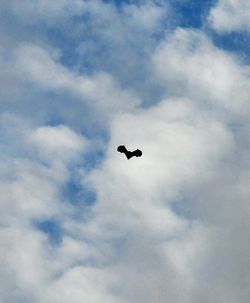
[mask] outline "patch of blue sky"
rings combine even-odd
[[[239,32],[232,32],[220,34],[217,33],[210,28],[207,23],[207,17],[211,8],[218,2],[215,0],[205,0],[201,1],[189,0],[181,0],[177,1],[173,0],[170,0],[170,2],[174,8],[174,10],[177,14],[177,25],[184,28],[201,28],[207,32],[213,40],[214,44],[218,47],[227,51],[234,52],[249,65],[250,59],[250,42],[249,44],[250,36],[247,31]]]
[[[83,160],[83,163],[84,167],[87,171],[92,169],[99,165],[104,157],[105,157],[105,153],[103,149],[98,148],[95,150],[91,150],[87,153],[86,154]]]
[[[86,74],[91,74],[96,72],[103,71],[110,73],[123,88],[129,87],[133,88],[142,94],[142,98],[147,103],[148,99],[152,100],[154,96],[158,94],[158,89],[156,89],[154,84],[144,85],[148,81],[144,75],[149,74],[147,68],[147,64],[148,58],[146,49],[151,42],[146,41],[143,48],[136,35],[129,36],[129,41],[124,37],[111,35],[109,41],[106,40],[106,36],[102,29],[93,26],[93,17],[89,14],[85,14],[67,19],[64,24],[59,24],[40,22],[31,25],[22,23],[19,19],[9,14],[4,16],[4,21],[8,28],[15,24],[15,28],[19,28],[21,40],[27,42],[31,42],[40,45],[47,44],[60,50],[61,54],[60,63],[72,70]],[[29,108],[41,116],[52,113],[56,116],[55,119],[63,122],[64,118],[68,119],[70,115],[64,115],[62,108],[58,114],[56,109],[58,99],[63,99],[63,97],[49,92],[43,96],[38,91],[38,99],[44,97],[45,102],[37,102],[32,104]],[[23,106],[23,102],[19,102],[13,105],[13,109],[22,112],[22,108],[19,109],[19,103]],[[76,113],[70,111],[73,119],[79,120]],[[88,116],[88,110],[85,110],[84,117]],[[107,31],[112,25],[111,21],[107,27]],[[54,121],[49,116],[47,119]],[[36,89],[32,89],[33,95]],[[24,103],[28,103],[29,97]],[[94,130],[91,126],[89,130]],[[26,108],[23,113],[26,114]],[[11,103],[7,106],[11,107]],[[147,86],[147,91],[144,90]],[[51,110],[46,110],[51,107]]]
[[[234,53],[239,57],[240,57],[243,62],[247,64],[250,64],[250,37],[249,33],[245,32],[233,32],[225,34],[218,34],[214,32],[211,33],[211,34],[214,44],[218,47],[230,52]]]
[[[57,246],[61,244],[63,235],[63,231],[60,222],[54,219],[48,219],[46,220],[37,220],[33,222],[35,228],[42,232],[46,235],[48,240],[51,245],[53,245]]]
[[[142,72],[142,67],[146,66],[145,62],[148,60],[147,53],[150,47],[156,45],[163,36],[163,30],[153,37],[144,37],[144,46],[142,47],[142,41],[137,34],[132,32],[123,36],[121,32],[112,29],[112,20],[99,21],[105,22],[105,26],[97,25],[92,21],[95,17],[88,14],[84,14],[81,16],[73,17],[71,21],[67,23],[67,29],[64,25],[61,29],[59,26],[52,28],[48,27],[46,31],[46,36],[51,45],[61,50],[62,54],[61,63],[68,67],[75,68],[86,74],[90,74],[101,70],[109,73],[113,75],[119,80],[122,85],[131,85],[141,75],[145,75],[144,69]]]
[[[172,26],[189,27],[198,28],[202,27],[204,21],[210,9],[217,1],[217,0],[173,0],[165,1],[159,0],[155,0],[154,3],[162,6],[163,4],[168,3],[175,17],[171,22]],[[118,0],[106,0],[103,2],[115,3],[118,7],[123,5],[130,4],[142,4],[146,1]]]
[[[83,174],[87,174],[97,166],[101,163],[104,158],[104,152],[101,148],[96,147],[87,152],[79,162],[75,165],[70,167],[70,176],[66,182],[63,185],[61,189],[61,196],[62,200],[81,209],[88,208],[92,207],[96,200],[97,199],[95,190],[91,186],[84,178]]]
[[[65,123],[69,127],[76,129],[80,129],[84,132],[82,134],[86,136],[88,133],[90,137],[93,131],[86,127],[91,120],[90,115],[89,109],[87,107],[86,103],[79,101],[72,97],[67,94],[59,94],[51,98],[50,97],[51,102],[49,106],[50,111],[47,114],[45,122],[47,125],[52,126],[64,125]]]
[[[49,26],[44,30],[46,39],[50,45],[60,50],[60,63],[71,69],[76,67],[78,61],[78,57],[76,51],[75,51],[83,39],[82,32],[77,33],[79,34],[74,34],[74,28],[80,24],[75,17],[74,21],[68,22],[66,27],[65,24],[62,28],[58,25],[53,27]],[[43,31],[43,29],[40,30]]]
[[[122,37],[106,35],[106,31],[112,25],[108,23],[106,29],[99,28],[93,26],[92,18],[95,18],[90,14],[84,14],[80,16],[73,17],[71,21],[67,23],[67,30],[65,25],[60,28],[59,26],[47,29],[46,37],[49,39],[50,43],[62,51],[61,63],[68,67],[75,69],[86,74],[102,71],[110,73],[120,84],[124,88],[130,87],[137,91],[142,100],[144,106],[151,105],[153,100],[159,100],[163,94],[161,88],[157,83],[153,83],[145,76],[151,74],[147,64],[154,48],[164,36],[167,28],[170,30],[177,26],[191,28],[201,28],[203,25],[210,9],[216,1],[215,0],[197,1],[180,0],[176,1],[170,0],[169,2],[172,8],[174,17],[164,25],[162,24],[162,29],[150,37],[145,37],[143,46],[141,41],[135,33],[131,34],[128,41],[126,36]],[[239,44],[235,43],[236,37],[232,39],[213,36],[217,44],[229,49],[240,50]],[[124,1],[102,1],[108,3],[115,3],[118,7],[123,5],[130,4],[142,3],[142,1]]]
[[[118,6],[125,4],[138,3],[142,1],[138,1],[124,0],[103,0],[103,2],[108,3],[113,3],[117,5]]]
[[[186,190],[183,189],[176,198],[169,202],[168,201],[168,205],[171,209],[177,216],[185,219],[189,221],[193,221],[197,219],[198,216],[197,211],[194,207],[194,203],[195,199],[196,199],[192,193],[192,191],[185,189]]]
[[[61,189],[63,199],[69,203],[75,206],[86,207],[92,206],[95,203],[96,199],[96,194],[94,190],[92,189],[86,184],[76,175],[72,175],[70,179],[63,185],[62,190]]]
[[[176,17],[177,24],[175,25],[185,28],[196,28],[198,29],[202,27],[212,6],[218,1],[214,0],[198,0],[200,1],[194,0],[170,0],[170,3],[177,18]]]

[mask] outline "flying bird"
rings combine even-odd
[[[117,149],[117,151],[125,154],[128,160],[132,157],[134,156],[139,157],[143,156],[142,155],[142,151],[138,149],[137,149],[133,151],[128,151],[124,145],[120,145]]]

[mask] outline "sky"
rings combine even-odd
[[[140,0],[136,1],[86,0],[0,0],[0,245],[0,302],[7,303],[211,303],[249,303],[250,291],[250,243],[249,239],[250,215],[250,43],[250,2],[246,0]],[[125,145],[129,150],[140,149],[143,153],[142,157],[128,160],[116,150],[119,145]]]

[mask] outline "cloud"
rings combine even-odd
[[[249,303],[249,266],[249,152],[249,66],[233,53],[217,47],[208,33],[201,29],[169,28],[169,5],[159,1],[142,1],[116,4],[102,1],[72,1],[70,7],[67,1],[36,1],[24,1],[21,9],[16,1],[4,1],[0,5],[8,13],[2,21],[7,32],[1,30],[0,67],[1,102],[0,143],[0,289],[2,301],[12,303],[33,302],[70,303],[85,302],[142,303],[195,302]],[[143,157],[128,160],[116,150],[121,143],[130,149],[142,149]],[[50,239],[53,231],[48,222],[57,227],[61,241]],[[94,201],[87,203],[86,191],[94,192]]]
[[[250,162],[244,157],[243,162],[239,161],[250,144],[245,142],[245,128],[248,123],[248,109],[247,92],[239,89],[249,81],[248,66],[244,66],[237,58],[215,47],[203,33],[186,30],[178,30],[159,46],[153,59],[158,76],[166,85],[166,98],[151,108],[130,113],[119,114],[114,120],[111,129],[111,138],[106,160],[101,167],[91,173],[90,178],[96,189],[98,200],[93,210],[100,227],[92,235],[104,234],[107,229],[109,237],[122,237],[124,243],[116,270],[116,274],[119,282],[117,286],[122,296],[130,302],[172,302],[198,302],[203,298],[208,303],[219,297],[225,302],[233,302],[238,298],[243,302],[247,302],[247,291],[242,291],[249,278],[248,273],[236,265],[237,269],[231,264],[238,264],[238,258],[247,263],[245,252],[250,250],[243,243],[247,242],[245,214],[246,209],[245,198],[249,194],[246,190],[246,172],[249,166],[242,169],[242,164]],[[129,149],[142,148],[143,158],[128,161],[115,152],[116,147],[124,143]],[[238,234],[239,243],[236,248],[231,235],[232,230]],[[237,90],[237,105],[232,99],[233,89]],[[146,288],[142,288],[135,282],[139,280]],[[237,128],[231,127],[236,120],[239,124]],[[182,293],[177,292],[181,284]],[[212,293],[209,291],[210,287],[216,290]],[[219,267],[214,268],[214,260]],[[234,81],[235,77],[239,78],[238,82]],[[168,95],[180,96],[174,98]],[[226,290],[230,284],[230,291]]]
[[[21,120],[8,116],[9,117],[2,116],[2,120],[7,133],[2,139],[2,146],[8,146],[10,153],[2,156],[3,162],[1,166],[1,172],[2,208],[5,214],[1,216],[1,223],[8,226],[8,222],[28,220],[35,218],[52,217],[60,213],[62,209],[59,205],[60,193],[59,186],[66,182],[69,177],[69,165],[81,155],[83,155],[87,148],[87,140],[65,126],[49,127],[50,126],[34,128]]]
[[[16,52],[16,69],[22,76],[23,80],[26,80],[37,85],[43,89],[50,91],[67,91],[86,102],[92,102],[94,107],[101,108],[102,112],[108,114],[121,110],[127,110],[134,107],[139,104],[139,100],[133,92],[122,90],[109,74],[102,72],[97,73],[91,77],[85,76],[69,70],[58,62],[43,49],[35,45],[27,44],[29,45],[21,45]]]
[[[141,5],[135,4],[127,4],[122,6],[123,11],[125,20],[129,20],[130,26],[140,29],[144,31],[154,32],[158,30],[166,17],[168,8],[168,3],[162,4],[164,3],[157,3],[153,1],[145,1]]]
[[[87,1],[73,0],[69,5],[68,1],[62,0],[57,0],[52,3],[46,0],[39,0],[35,2],[28,0],[23,1],[22,6],[20,6],[18,1],[15,0],[11,2],[4,0],[1,5],[3,10],[8,12],[18,17],[24,22],[29,24],[33,24],[39,21],[45,20],[49,21],[53,21],[53,18],[58,18],[62,17],[75,16],[80,15],[84,9],[86,5]]]
[[[211,25],[214,29],[220,33],[227,33],[241,31],[249,31],[250,29],[249,23],[250,13],[250,6],[248,2],[243,0],[234,1],[230,0],[219,0],[211,10],[208,19]]]
[[[190,96],[191,98],[199,100],[204,106],[207,102],[221,108],[229,109],[239,113],[248,113],[249,80],[249,66],[242,65],[239,59],[224,51],[215,47],[207,36],[203,33],[199,31],[177,29],[173,35],[169,37],[166,42],[162,42],[153,58],[157,75],[167,87],[170,94]]]
[[[77,156],[77,154],[83,152],[84,148],[87,144],[86,140],[78,135],[68,128],[62,125],[60,126],[52,127],[50,126],[40,127],[35,130],[31,133],[29,138],[30,142],[34,145],[38,153],[43,157],[58,161],[59,160],[67,164],[68,159],[71,159]]]
[[[98,201],[93,210],[102,233],[107,229],[111,238],[120,234],[125,244],[120,253],[119,262],[115,268],[118,281],[118,288],[126,299],[133,302],[151,302],[155,300],[162,302],[172,301],[181,302],[196,300],[195,284],[200,280],[199,272],[208,257],[208,252],[213,245],[210,239],[213,229],[208,228],[209,224],[202,221],[197,212],[193,209],[200,200],[184,198],[190,192],[194,194],[199,188],[213,180],[223,166],[223,160],[234,151],[234,143],[229,129],[222,123],[214,118],[212,113],[200,108],[195,102],[185,99],[165,99],[158,106],[132,114],[126,114],[117,117],[112,128],[112,134],[106,161],[101,168],[92,173],[90,177],[96,188]],[[119,154],[114,152],[116,146],[120,144],[121,137],[126,145],[131,149],[139,147],[143,150],[143,158],[128,161]],[[191,207],[188,212],[181,214],[175,211],[177,203],[184,207]],[[182,285],[182,292],[178,293],[179,285]],[[141,281],[141,287],[135,281]],[[190,214],[196,213],[195,218]],[[200,260],[195,261],[198,255]],[[192,201],[192,205],[187,206]]]

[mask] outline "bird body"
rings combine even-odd
[[[128,151],[124,145],[120,145],[117,149],[118,152],[124,153],[128,160],[134,156],[139,157],[143,156],[142,155],[142,151],[138,149],[137,149],[133,151]]]

